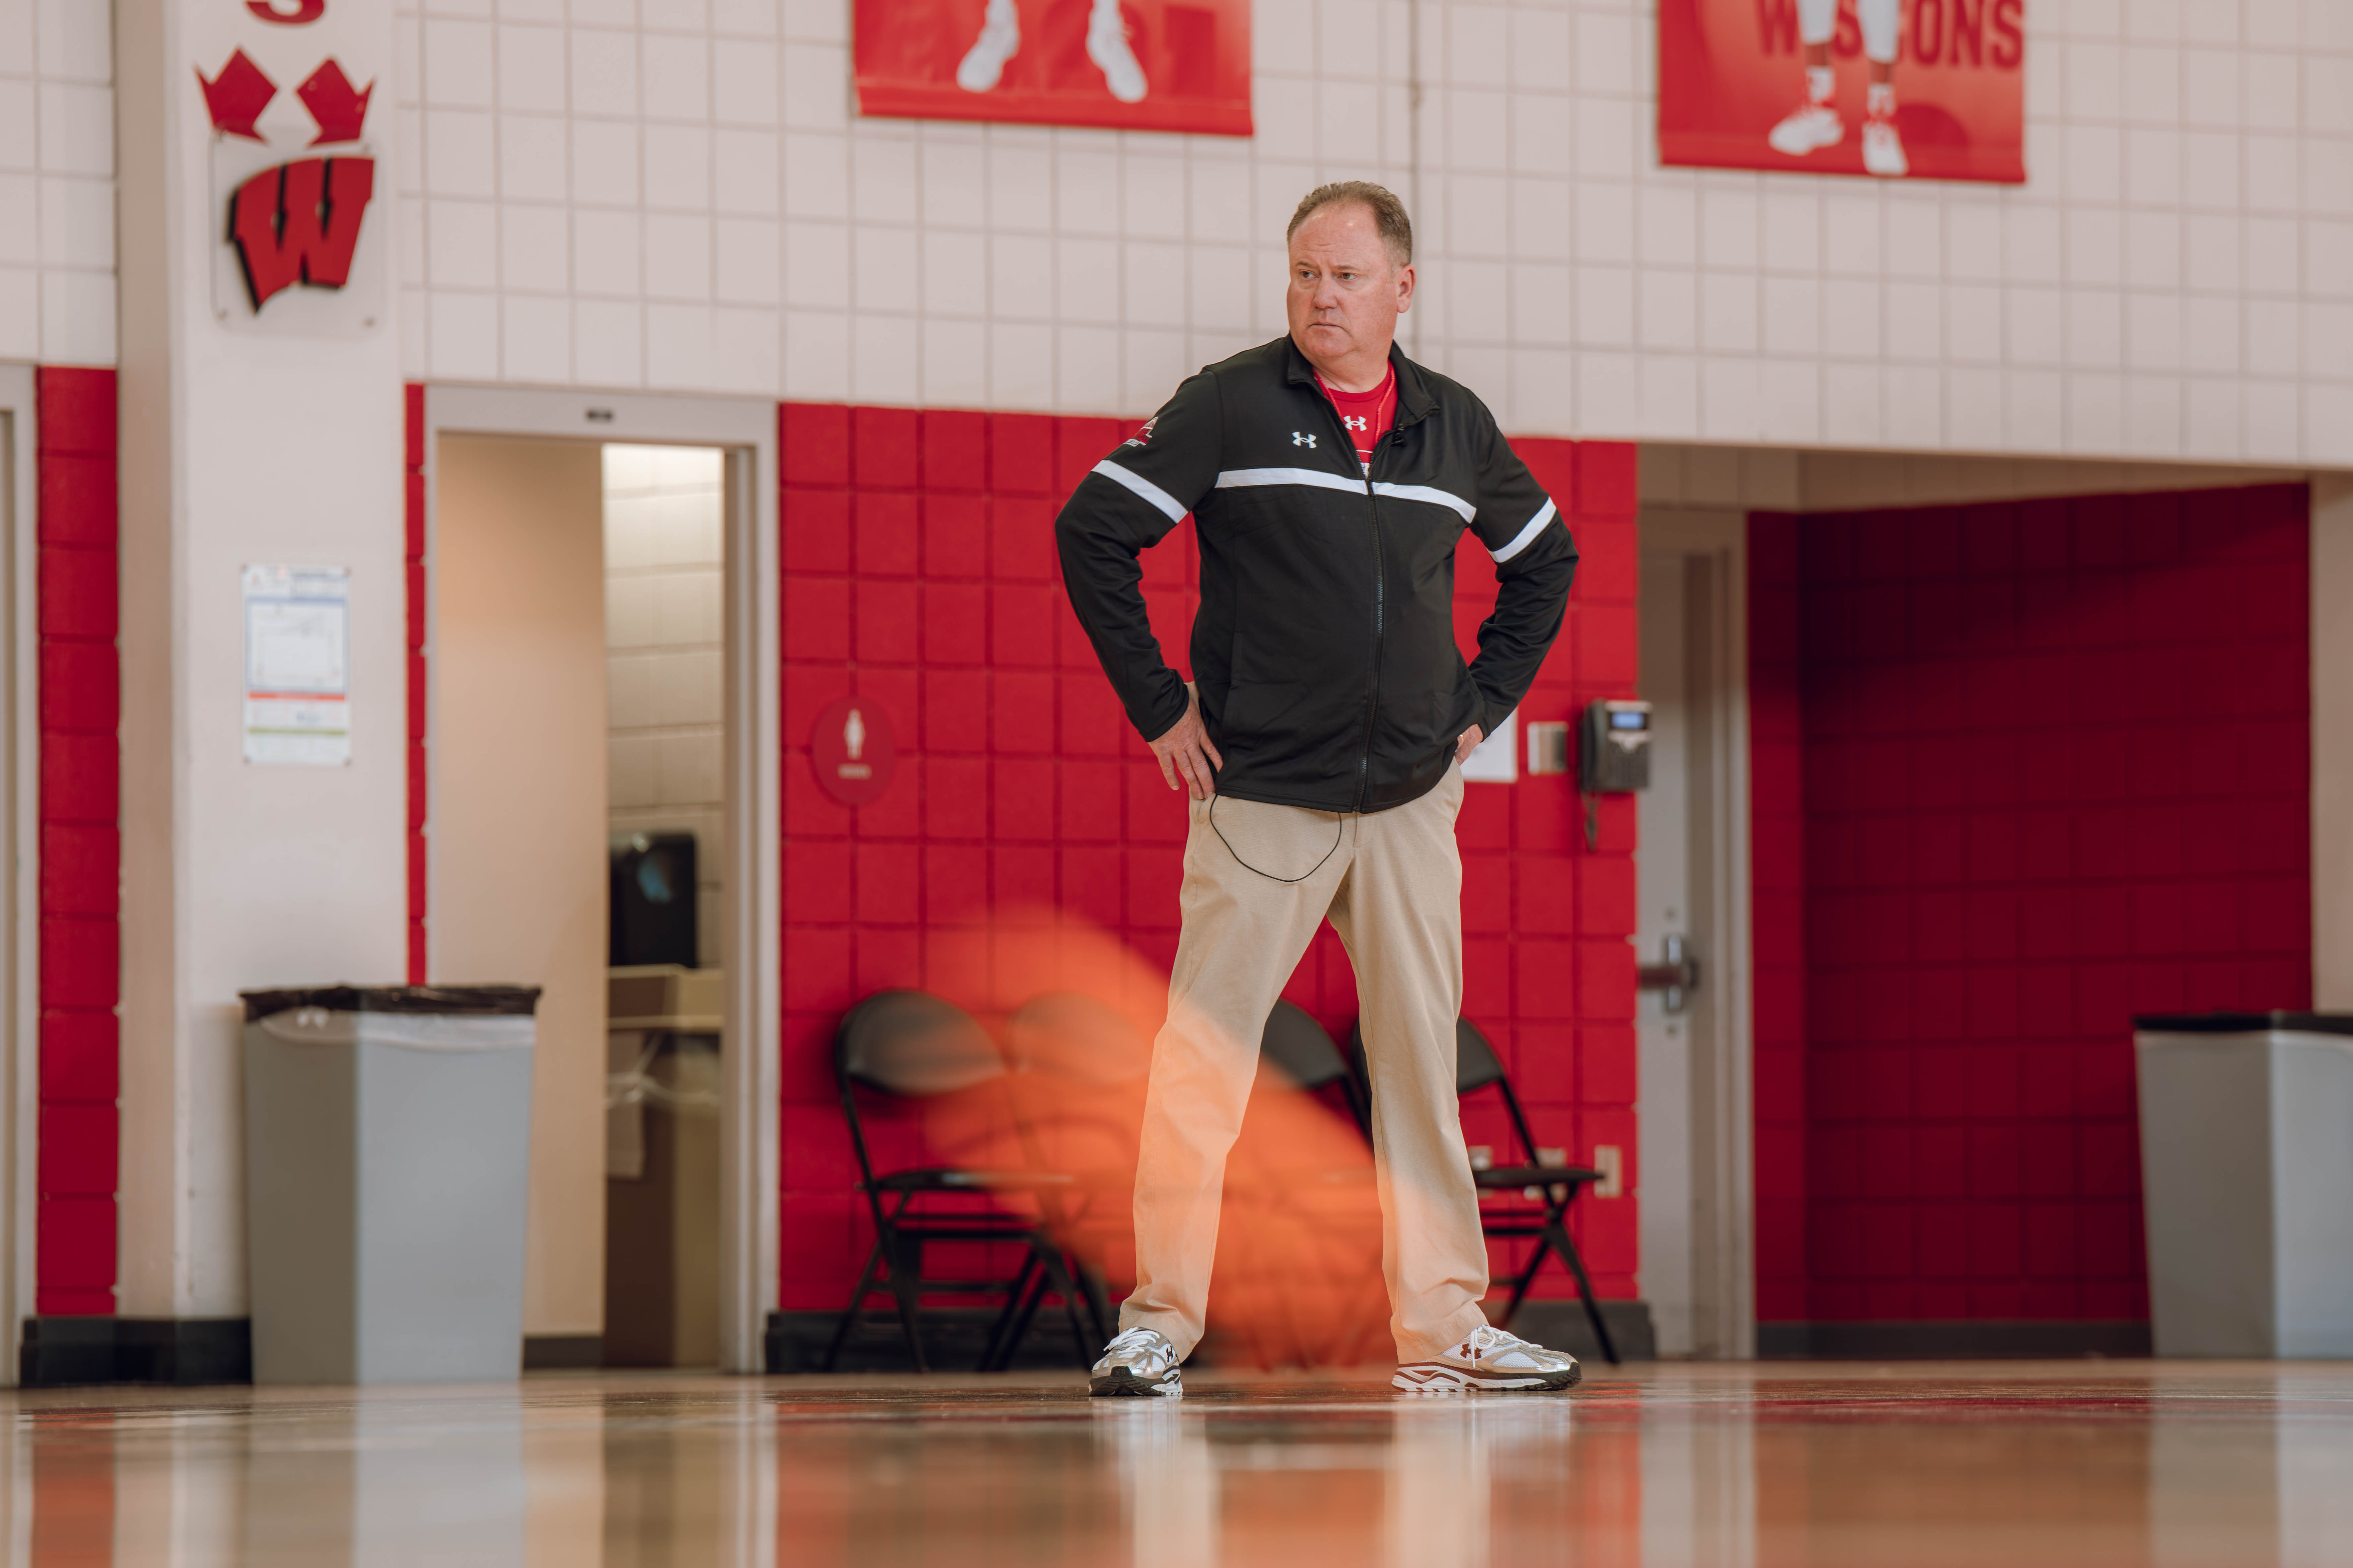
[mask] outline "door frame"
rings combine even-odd
[[[0,1309],[5,1311],[5,1365],[0,1367],[0,1387],[18,1382],[17,1348],[37,1305],[37,1146],[39,1022],[38,902],[40,879],[37,596],[37,389],[36,369],[27,363],[0,363],[0,551],[5,551],[5,595],[0,597],[0,647],[5,647],[5,778],[0,778],[0,835],[5,835],[9,882],[0,904],[0,982],[7,1000],[0,1017]]]
[[[1749,1359],[1756,1354],[1753,1061],[1753,958],[1746,602],[1746,511],[1644,506],[1639,512],[1639,549],[1700,558],[1711,563],[1704,612],[1707,640],[1687,667],[1692,680],[1708,691],[1704,725],[1694,723],[1694,751],[1704,771],[1694,811],[1706,813],[1706,863],[1693,866],[1694,901],[1707,911],[1693,927],[1710,971],[1702,977],[1712,994],[1705,1034],[1694,1030],[1692,1172],[1694,1212],[1714,1214],[1713,1226],[1695,1226],[1692,1242],[1694,1352],[1714,1359]]]
[[[438,437],[446,435],[554,437],[598,444],[687,445],[723,448],[726,455],[724,608],[725,806],[729,857],[723,904],[722,963],[726,975],[721,1097],[720,1342],[723,1371],[764,1373],[766,1319],[779,1300],[780,1177],[782,762],[780,575],[778,521],[778,406],[774,401],[704,396],[508,389],[427,384],[426,391],[426,559],[433,560]],[[428,660],[436,645],[428,569],[426,637]],[[427,698],[427,768],[435,764],[435,716]],[[428,964],[435,952],[427,917]]]

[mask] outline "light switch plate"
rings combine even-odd
[[[1527,726],[1527,771],[1531,775],[1563,774],[1569,771],[1569,725],[1564,721],[1535,721]]]

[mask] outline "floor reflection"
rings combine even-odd
[[[1087,1401],[1069,1380],[549,1378],[513,1388],[399,1391],[97,1391],[11,1395],[0,1431],[0,1532],[10,1563],[46,1568],[313,1564],[559,1565],[1105,1564],[1148,1568],[1672,1564],[2135,1563],[2189,1566],[2353,1563],[2353,1367],[2044,1363],[1961,1367],[1702,1366],[1638,1369],[1564,1398],[1450,1401],[1392,1396],[1378,1382],[1200,1377],[1184,1403]]]

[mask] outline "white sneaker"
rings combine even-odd
[[[1113,1339],[1091,1372],[1091,1394],[1094,1396],[1148,1396],[1182,1397],[1183,1391],[1177,1354],[1172,1343],[1156,1331],[1140,1327],[1124,1331]]]
[[[1472,1391],[1557,1391],[1575,1386],[1581,1380],[1581,1370],[1574,1356],[1551,1351],[1492,1326],[1482,1326],[1460,1343],[1434,1359],[1399,1365],[1392,1379],[1393,1386],[1410,1393],[1453,1394]]]
[[[1838,144],[1843,138],[1843,121],[1835,109],[1827,104],[1809,102],[1779,121],[1768,134],[1768,144],[1776,151],[1790,156],[1800,156]]]
[[[1020,41],[1018,19],[1008,9],[1008,15],[1002,18],[993,16],[987,21],[977,39],[960,62],[956,74],[956,84],[964,90],[977,93],[992,90],[999,83],[1004,68],[1018,52]]]
[[[1103,74],[1108,89],[1116,100],[1124,103],[1136,103],[1147,97],[1147,82],[1127,40],[1124,26],[1115,13],[1099,13],[1090,23],[1086,46],[1088,56]]]
[[[1867,172],[1876,176],[1899,177],[1908,175],[1908,161],[1893,119],[1874,116],[1867,120],[1862,133],[1862,145],[1863,163]]]

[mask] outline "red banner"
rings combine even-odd
[[[1660,0],[1659,132],[1662,160],[1667,164],[2022,184],[2023,0]]]
[[[877,116],[1018,122],[1239,135],[1251,134],[1250,0],[856,0],[856,79],[861,112]]]

